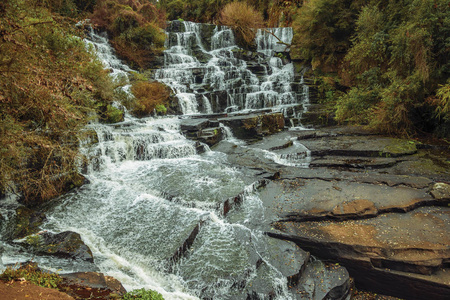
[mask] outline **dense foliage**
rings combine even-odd
[[[449,123],[449,83],[445,81],[450,77],[450,9],[448,0],[404,0],[378,1],[316,0],[309,0],[301,7],[294,23],[295,37],[293,48],[293,54],[295,58],[306,60],[310,62],[321,85],[322,95],[335,108],[337,121],[364,124],[368,124],[373,128],[392,134],[409,134],[419,131],[438,131],[443,136],[450,134]]]
[[[123,300],[164,300],[163,296],[159,293],[155,291],[151,290],[146,290],[142,288],[143,289],[134,290],[124,295]]]
[[[84,179],[76,172],[76,162],[78,141],[76,136],[88,120],[88,116],[98,108],[106,106],[114,99],[114,86],[100,62],[96,61],[91,53],[87,52],[83,41],[76,36],[81,33],[69,28],[75,28],[74,24],[57,14],[53,14],[42,1],[32,0],[6,0],[0,4],[0,184],[0,193],[7,191],[17,192],[22,196],[23,202],[36,204],[49,199],[76,185],[80,185]]]
[[[131,88],[132,92],[136,99],[132,101],[127,107],[133,114],[139,117],[143,116],[147,116],[153,113],[162,114],[162,115],[166,114],[169,102],[170,92],[169,88],[163,84],[158,82],[150,82],[147,80],[141,80],[134,83]]]
[[[144,0],[97,0],[91,20],[96,26],[108,32],[112,43],[119,55],[124,58],[134,67],[144,68],[149,66],[155,55],[161,54],[164,45],[165,35],[162,29],[165,27],[166,20],[164,12],[159,9],[151,2]]]
[[[235,0],[195,0],[191,1],[173,0],[160,0],[158,3],[159,7],[167,11],[167,16],[168,20],[173,20],[180,19],[197,22],[208,23],[217,23],[220,18],[220,13],[226,5],[236,2]],[[276,27],[282,25],[288,26],[292,21],[295,10],[304,0],[248,0],[246,1],[241,1],[261,13],[268,27]]]

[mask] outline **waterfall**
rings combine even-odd
[[[256,283],[270,291],[259,298],[295,299],[287,287],[287,279],[272,263],[267,238],[263,233],[270,227],[257,191],[245,172],[230,165],[223,153],[208,151],[198,155],[196,143],[185,138],[180,132],[180,120],[175,117],[136,119],[126,114],[124,122],[109,125],[93,123],[85,127],[89,137],[80,143],[80,152],[87,160],[79,162],[82,173],[90,182],[75,192],[61,196],[57,205],[49,208],[43,229],[52,232],[77,231],[93,252],[96,265],[63,259],[49,258],[7,248],[3,256],[4,262],[34,260],[43,268],[63,273],[82,271],[100,271],[121,281],[127,290],[145,288],[158,291],[167,299],[247,299],[248,294],[258,298],[261,292],[252,286]],[[301,107],[301,96],[291,87],[294,79],[292,65],[278,57],[259,55],[248,59],[247,54],[236,46],[232,32],[229,28],[209,24],[210,42],[206,43],[201,38],[207,28],[191,22],[179,22],[179,28],[168,27],[164,67],[154,73],[155,78],[171,87],[179,102],[181,111],[185,114],[228,112],[269,108],[276,110]],[[91,30],[85,43],[92,46],[114,78],[121,77],[125,80],[130,69],[116,57],[106,37]],[[221,209],[227,199],[233,199],[240,194],[240,209],[226,217]],[[307,155],[298,158],[280,156],[272,158],[302,164]],[[224,128],[229,141],[240,143]],[[299,154],[307,151],[296,145]],[[260,47],[269,49],[269,41]]]
[[[293,37],[293,31],[291,27],[285,27],[283,28],[274,28],[258,29],[257,34],[256,41],[257,47],[257,51],[263,53],[268,56],[272,56],[274,52],[285,52],[287,45],[290,45]]]
[[[161,293],[165,299],[245,299],[249,297],[261,299],[298,299],[288,288],[287,279],[271,261],[268,238],[264,233],[271,227],[252,176],[245,171],[230,164],[225,154],[206,149],[205,153],[198,154],[198,143],[188,139],[180,132],[180,118],[172,116],[160,118],[149,117],[138,119],[125,113],[125,121],[115,124],[101,124],[93,122],[85,127],[86,139],[80,141],[80,171],[89,182],[77,190],[60,197],[55,205],[47,209],[47,220],[42,229],[54,233],[70,230],[79,233],[94,254],[95,264],[35,255],[13,245],[4,245],[3,262],[8,263],[33,259],[42,268],[61,273],[92,271],[99,271],[116,278],[129,290],[140,288],[152,289]],[[153,73],[154,79],[164,83],[171,88],[184,115],[223,113],[231,114],[262,110],[280,111],[291,120],[298,117],[309,106],[308,88],[302,80],[296,82],[293,65],[284,56],[285,47],[276,37],[288,45],[292,39],[292,28],[274,28],[258,31],[256,39],[258,53],[250,53],[238,47],[231,29],[224,26],[174,21],[167,29],[164,56],[164,65]],[[125,83],[123,90],[131,96],[128,75],[132,70],[117,57],[106,36],[89,28],[85,42],[87,47],[93,50],[114,79]],[[307,167],[311,159],[310,151],[294,140],[289,150],[270,151],[260,150],[259,155],[285,166]],[[226,140],[240,147],[248,147],[245,142],[234,137],[228,127],[219,124]],[[225,201],[239,197],[239,207],[224,214]],[[270,292],[264,293],[253,286],[258,284]]]
[[[277,36],[283,43],[290,44],[292,39],[292,28],[270,28],[266,31],[258,30],[256,40],[259,54],[250,56],[236,45],[232,30],[228,27],[188,22],[173,21],[166,30],[167,39],[164,54],[164,66],[155,71],[154,78],[168,85],[178,96],[180,109],[183,114],[210,113],[228,113],[238,111],[268,109],[284,112],[286,117],[297,118],[293,112],[299,113],[303,110],[302,106],[304,97],[303,92],[294,86],[304,86],[304,82],[295,82],[294,69],[293,64],[275,54],[284,51],[286,47],[278,43]]]

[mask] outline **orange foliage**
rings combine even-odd
[[[170,91],[166,86],[161,83],[157,82],[140,81],[136,83],[132,86],[132,91],[134,95],[137,99],[135,106],[132,111],[134,115],[141,116],[145,116],[149,115],[155,111],[160,109],[165,110],[164,106],[165,107],[169,102]]]
[[[220,14],[220,23],[227,26],[230,26],[233,30],[239,43],[240,43],[247,48],[253,44],[256,34],[255,29],[259,28],[263,26],[263,19],[262,14],[255,9],[244,2],[233,2],[226,5],[223,9]]]

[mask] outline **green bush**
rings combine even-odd
[[[57,288],[58,284],[62,283],[62,278],[58,274],[42,272],[33,264],[29,264],[17,269],[10,267],[6,268],[4,272],[0,276],[0,280],[7,281],[22,279],[22,278],[37,285],[48,288]]]
[[[345,86],[341,91],[347,91],[346,95],[333,96],[336,90],[332,87],[320,96],[327,98],[334,98],[337,121],[367,124],[374,129],[391,134],[409,135],[421,130],[433,131],[433,127],[442,126],[441,118],[445,115],[446,102],[439,89],[450,76],[450,40],[446,37],[450,36],[450,14],[448,14],[448,0],[404,0],[384,1],[310,0],[300,8],[293,26],[295,31],[291,57],[308,61],[318,77],[335,76],[340,77],[336,81]],[[434,106],[439,114],[433,119],[430,104]],[[426,119],[428,124],[423,124]]]
[[[143,287],[142,289],[134,290],[130,292],[129,292],[123,296],[123,300],[164,300],[163,296],[159,293],[155,291],[151,290],[145,290]]]

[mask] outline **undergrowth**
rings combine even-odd
[[[124,295],[123,300],[164,300],[163,296],[159,293],[155,291],[151,290],[146,290],[142,288],[143,289],[134,290]]]
[[[0,280],[6,281],[19,280],[23,280],[28,281],[42,287],[51,288],[57,288],[60,283],[62,282],[62,278],[57,274],[53,273],[49,273],[43,272],[35,268],[32,264],[28,264],[19,268],[8,267],[0,276]]]
[[[78,135],[80,130],[101,107],[107,107],[114,99],[115,83],[111,80],[109,73],[91,52],[87,51],[82,38],[83,32],[77,30],[72,19],[53,13],[55,7],[48,6],[53,2],[41,2],[33,0],[4,0],[0,6],[0,190],[0,195],[10,192],[18,194],[24,204],[34,206],[53,198],[70,189],[83,183],[84,179],[77,171],[76,162],[78,158]]]

